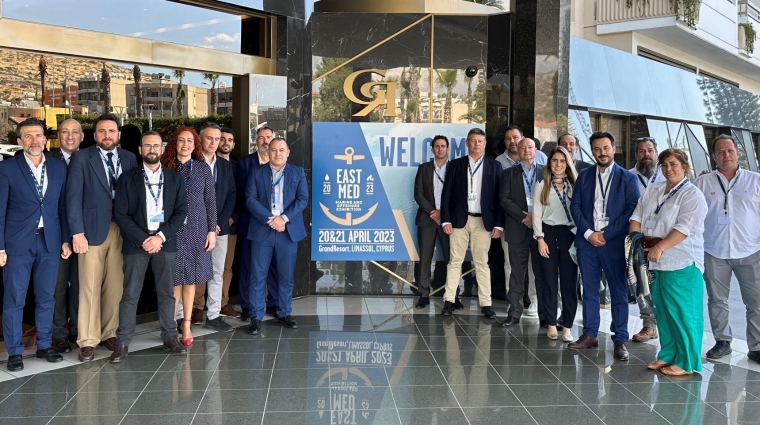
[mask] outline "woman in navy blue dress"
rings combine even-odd
[[[189,312],[182,322],[181,331],[183,345],[192,345],[192,339],[190,313],[192,309],[196,284],[205,283],[213,278],[213,273],[211,252],[215,246],[217,220],[215,187],[210,169],[204,162],[200,146],[200,138],[194,129],[187,127],[181,127],[172,134],[162,157],[162,164],[169,169],[179,172],[185,178],[188,207],[187,219],[177,233],[177,249],[174,282],[175,316],[182,299],[183,312]]]

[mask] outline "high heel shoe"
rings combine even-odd
[[[187,338],[184,337],[184,329],[182,333],[183,335],[181,339],[182,344],[189,347],[193,344],[193,337]],[[185,323],[191,323],[191,319],[189,319],[185,318],[184,320],[183,318],[183,326],[184,324]]]

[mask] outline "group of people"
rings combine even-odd
[[[644,326],[632,339],[639,342],[660,338],[659,357],[647,367],[669,375],[684,375],[700,371],[703,328],[703,292],[707,286],[708,310],[716,345],[705,354],[713,360],[731,354],[728,299],[732,273],[738,279],[747,313],[748,359],[760,361],[760,229],[749,225],[760,211],[760,174],[739,168],[739,146],[733,137],[721,134],[710,147],[717,169],[689,180],[693,174],[686,151],[670,148],[658,154],[655,140],[647,137],[635,141],[636,166],[628,171],[615,162],[616,142],[612,133],[598,131],[589,136],[595,166],[576,159],[579,142],[575,136],[565,133],[545,156],[517,126],[510,126],[505,136],[506,152],[495,159],[484,156],[485,133],[473,128],[467,136],[468,155],[448,161],[449,143],[445,135],[432,138],[433,160],[419,167],[415,184],[415,198],[419,206],[417,220],[421,267],[417,308],[429,306],[431,259],[438,239],[448,266],[442,316],[451,316],[456,308],[461,265],[469,248],[474,263],[480,309],[487,318],[494,318],[488,260],[491,239],[501,238],[505,258],[508,316],[501,325],[508,328],[519,324],[528,304],[533,304],[526,290],[532,280],[537,296],[537,315],[549,339],[562,339],[570,349],[597,348],[600,321],[600,292],[605,286],[611,297],[612,335],[616,360],[628,361],[628,302],[636,296]],[[655,278],[650,282],[638,282],[637,274],[630,270],[626,239],[644,252],[642,267]],[[576,340],[571,332],[580,298],[578,282],[582,285],[583,333]],[[651,298],[632,294],[651,291]]]
[[[57,363],[77,342],[80,362],[93,361],[98,345],[111,351],[110,361],[116,363],[125,360],[136,326],[136,310],[148,265],[153,273],[158,303],[158,316],[164,348],[172,354],[183,354],[193,342],[192,323],[219,331],[233,331],[221,316],[250,320],[247,332],[258,335],[265,312],[274,315],[285,328],[299,327],[290,314],[297,243],[306,236],[302,213],[309,201],[304,169],[287,163],[290,148],[267,127],[257,129],[257,151],[236,161],[229,157],[236,143],[232,130],[209,122],[199,132],[187,126],[176,129],[165,143],[158,131],[143,132],[137,155],[119,147],[120,124],[116,115],[102,114],[93,123],[95,146],[79,149],[84,138],[81,125],[74,119],[65,120],[58,129],[59,148],[46,153],[45,123],[30,118],[19,124],[16,131],[21,154],[0,163],[0,264],[4,271],[3,334],[9,356],[7,367],[10,371],[23,370],[22,317],[30,278],[34,288],[37,337],[36,357]],[[228,304],[238,234],[242,234],[240,286],[242,313]]]

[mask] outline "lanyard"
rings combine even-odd
[[[440,175],[434,165],[434,172],[438,180],[441,184],[444,184],[444,179],[442,179]],[[444,167],[448,164],[447,163],[443,165],[445,166]],[[441,168],[443,168],[442,166]]]
[[[660,170],[658,168],[652,176],[648,181],[641,176],[643,175],[637,174],[636,174],[639,179],[641,183],[644,186],[645,190],[648,186],[648,183],[652,183],[655,179],[658,171]]]
[[[270,181],[272,182],[271,187],[271,199],[272,209],[275,209],[276,205],[275,192],[275,188],[279,185],[282,180],[284,176],[284,168],[276,181],[274,180],[274,176],[270,174]]]
[[[727,214],[728,212],[728,193],[734,188],[739,177],[739,176],[738,172],[734,179],[733,183],[730,184],[728,190],[725,189],[725,187],[720,178],[716,172],[716,177],[720,185],[720,187],[724,194],[724,213]]]
[[[573,222],[567,206],[567,184],[566,180],[563,184],[563,190],[561,195],[557,188],[556,184],[552,179],[551,183],[563,207],[563,209],[570,224],[574,223]]]
[[[609,192],[610,185],[614,175],[614,170],[611,170],[611,173],[607,181],[606,188],[602,182],[601,174],[597,169],[597,174],[600,190],[603,199],[603,212],[606,217],[606,199]]]
[[[117,179],[119,170],[121,169],[121,156],[119,155],[117,159],[117,164],[115,170],[113,167],[113,160],[109,161],[100,149],[98,149],[101,156],[107,167],[110,179],[110,184],[114,185]]]
[[[468,159],[468,169],[470,176],[470,192],[473,193],[475,192],[474,181],[473,176],[477,173],[479,169],[482,165],[484,161],[484,158],[481,158],[480,162],[473,171]]]
[[[527,195],[531,198],[532,198],[532,194],[533,188],[532,183],[535,182],[536,178],[535,165],[532,169],[532,178],[529,180],[526,175],[524,170],[521,165],[521,169],[523,177],[525,184],[528,189],[529,193]]]
[[[144,172],[144,181],[150,192],[150,193],[154,200],[157,209],[162,191],[162,188],[164,180],[164,175],[162,170],[159,176],[158,190],[156,195],[153,191],[151,186],[155,185],[150,182],[145,171]]]
[[[39,181],[37,179],[33,171],[30,166],[30,171],[35,182],[37,194],[41,202],[43,198],[43,190],[45,177],[46,165],[43,161],[42,166],[41,177]]]
[[[687,183],[688,183],[688,179],[684,177],[684,180],[677,186],[673,189],[663,201],[663,202],[659,204],[655,210],[654,215],[657,216],[663,205],[672,197]]]
[[[186,191],[189,191],[190,187],[190,183],[192,176],[193,164],[193,160],[191,159],[187,162],[189,162],[189,169],[188,176],[186,177],[185,178],[186,187]]]

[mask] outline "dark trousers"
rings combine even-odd
[[[136,324],[136,315],[137,305],[142,289],[146,271],[149,263],[153,272],[158,303],[158,316],[161,329],[161,338],[165,342],[178,336],[174,313],[175,301],[173,288],[176,253],[160,251],[152,255],[146,252],[135,254],[123,255],[124,286],[122,296],[119,306],[119,326],[116,332],[117,341],[119,345],[129,345],[134,335]]]
[[[70,335],[77,335],[77,325],[79,305],[79,279],[77,254],[73,253],[68,259],[60,259],[55,291],[55,303],[53,323],[53,339],[59,339],[66,338]]]
[[[535,279],[534,283],[538,300],[538,310],[540,317],[544,311],[541,293],[544,286],[540,268],[538,262],[538,255],[536,240],[530,237],[526,244],[509,243],[509,256],[511,268],[510,283],[507,299],[510,305],[508,311],[508,316],[520,319],[524,308],[524,296],[527,291],[527,273],[530,258],[530,265],[533,269]]]
[[[577,266],[573,261],[568,251],[574,240],[575,236],[570,230],[568,226],[553,226],[543,223],[544,239],[549,249],[549,259],[539,255],[539,264],[543,279],[543,291],[538,295],[542,297],[542,304],[545,310],[544,312],[548,325],[557,326],[557,303],[558,283],[562,298],[562,327],[571,328],[573,324],[577,309],[577,299],[576,286]]]
[[[4,340],[8,355],[23,355],[24,347],[21,342],[22,334],[23,311],[25,304],[27,291],[30,283],[30,276],[32,276],[35,296],[35,318],[37,334],[37,349],[46,349],[51,347],[53,314],[55,303],[54,296],[60,256],[58,252],[48,253],[46,246],[44,234],[34,235],[35,241],[27,252],[7,255],[7,263],[3,269],[4,291],[2,321]]]
[[[264,240],[251,241],[251,253],[250,262],[252,270],[252,285],[248,292],[252,318],[262,320],[265,312],[266,304],[264,293],[272,263],[276,263],[277,279],[275,283],[276,291],[269,291],[277,296],[277,317],[283,317],[291,315],[291,306],[294,283],[293,275],[297,254],[297,243],[292,241],[286,232],[278,232],[269,228],[269,233]]]
[[[247,284],[240,284],[239,288],[241,304],[242,309],[250,310],[252,306],[249,303],[250,295],[248,292],[250,287],[254,284],[253,277],[252,266],[250,261],[242,261],[240,265],[240,275],[239,282],[247,282]],[[268,274],[266,286],[267,290],[266,301],[266,307],[277,307],[278,303],[277,274],[276,264],[272,261]],[[242,244],[241,255],[243,259],[250,259],[252,254],[251,251],[251,241],[246,237],[242,237]],[[245,232],[240,234],[247,235],[247,228]]]
[[[441,226],[436,225],[429,227],[418,227],[418,242],[420,250],[420,276],[418,289],[421,297],[429,297],[431,284],[431,274],[432,260],[436,243],[436,237],[440,240],[444,257],[446,263],[448,263],[450,253],[449,236],[443,230]]]
[[[608,241],[605,246],[597,248],[589,245],[577,250],[581,275],[583,276],[583,314],[584,322],[583,333],[593,338],[597,338],[600,321],[600,298],[599,283],[602,277],[602,271],[607,278],[608,288],[611,298],[611,307],[612,321],[611,330],[614,334],[611,339],[615,342],[627,342],[629,337],[627,328],[628,318],[628,300],[625,257],[622,237],[612,242]]]

